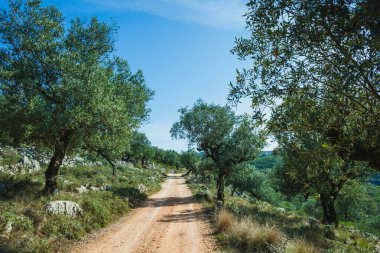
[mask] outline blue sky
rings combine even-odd
[[[230,51],[234,44],[235,37],[248,35],[244,29],[245,21],[242,16],[246,10],[245,1],[238,0],[73,0],[44,0],[43,5],[53,4],[59,8],[68,20],[78,17],[89,17],[96,16],[105,22],[114,22],[119,26],[116,45],[117,55],[127,59],[133,70],[142,69],[148,86],[155,91],[155,96],[150,103],[151,113],[149,122],[141,128],[155,146],[167,149],[187,150],[187,141],[172,140],[169,133],[171,126],[179,118],[178,109],[185,106],[191,106],[199,97],[208,103],[225,104],[228,93],[228,83],[234,80],[237,67],[249,66],[249,63],[240,61]],[[237,108],[238,113],[246,112],[250,113],[249,103],[245,103]],[[4,1],[1,1],[0,6],[5,7]]]

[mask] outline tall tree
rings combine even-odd
[[[238,71],[236,83],[231,85],[230,99],[237,101],[246,96],[252,97],[253,106],[262,110],[256,110],[256,117],[263,119],[266,106],[276,108],[278,104],[293,103],[293,114],[289,114],[287,121],[298,123],[288,125],[286,131],[316,131],[328,138],[342,158],[369,162],[371,166],[380,170],[380,132],[379,128],[380,104],[380,2],[375,0],[313,0],[309,1],[295,0],[251,0],[248,4],[248,12],[246,13],[247,27],[250,33],[250,38],[238,38],[232,51],[243,59],[250,59],[254,62],[252,68]],[[322,110],[326,112],[321,124],[311,124],[308,119],[316,117],[315,112],[310,112],[306,102],[299,99],[310,99],[323,105]]]
[[[172,137],[182,139],[187,139],[190,146],[196,146],[199,151],[203,151],[206,157],[210,158],[214,162],[217,169],[217,200],[224,201],[224,193],[225,179],[229,174],[234,166],[246,161],[252,160],[257,156],[264,144],[264,135],[255,128],[255,124],[247,117],[239,117],[234,114],[230,107],[208,104],[200,100],[198,100],[191,109],[187,108],[180,109],[180,120],[174,124],[170,130]]]
[[[0,124],[2,140],[16,145],[22,143],[45,147],[52,150],[53,154],[45,174],[46,179],[45,192],[54,192],[57,187],[56,177],[65,155],[75,148],[84,148],[105,154],[110,157],[122,150],[128,143],[130,130],[139,126],[148,116],[147,102],[153,94],[146,86],[141,72],[131,73],[126,61],[112,56],[114,28],[93,18],[88,23],[78,19],[72,21],[70,26],[66,31],[62,15],[54,6],[42,7],[39,1],[27,0],[29,1],[10,1],[8,10],[2,10],[0,14]]]

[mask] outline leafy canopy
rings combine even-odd
[[[54,6],[42,7],[39,1],[30,0],[26,1],[10,1],[8,9],[0,11],[0,115],[1,141],[13,144],[27,143],[55,151],[46,174],[51,182],[55,182],[55,177],[66,153],[76,148],[83,148],[104,154],[108,157],[117,157],[125,148],[129,140],[129,132],[137,127],[147,118],[149,111],[146,105],[154,93],[146,87],[142,72],[132,73],[126,61],[113,55],[115,30],[113,25],[108,25],[93,18],[87,22],[80,19],[71,20],[69,29],[65,29],[63,16]]]
[[[242,59],[252,59],[252,68],[238,71],[236,83],[231,85],[230,99],[236,101],[246,96],[251,97],[257,118],[264,121],[265,108],[270,107],[279,115],[288,107],[283,118],[288,123],[283,130],[295,132],[313,130],[329,138],[341,157],[356,160],[369,161],[373,167],[380,168],[380,136],[378,119],[380,118],[380,53],[380,2],[371,0],[351,0],[335,1],[313,0],[309,1],[293,0],[251,0],[248,4],[248,11],[246,15],[247,29],[251,35],[247,38],[238,38],[232,51]],[[278,104],[282,104],[282,108],[277,108]],[[271,118],[276,122],[276,117]]]

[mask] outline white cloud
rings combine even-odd
[[[190,22],[222,29],[244,29],[244,18],[241,16],[246,12],[245,3],[247,1],[239,0],[110,0],[106,1],[102,0],[81,0],[108,9],[114,9],[120,11],[136,11],[143,12],[159,16],[167,19]]]

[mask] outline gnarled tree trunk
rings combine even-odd
[[[65,132],[60,139],[60,142],[55,145],[53,155],[50,161],[47,169],[45,172],[45,184],[44,193],[49,194],[50,194],[54,193],[57,189],[57,181],[56,177],[58,176],[59,169],[62,164],[64,158],[66,153],[66,150],[69,144],[70,140],[70,134],[67,132]]]
[[[335,208],[335,197],[330,195],[331,194],[324,193],[320,195],[320,198],[321,204],[323,211],[323,223],[326,224],[334,224],[337,228],[338,224],[338,217]]]
[[[218,176],[217,189],[217,201],[222,201],[220,202],[224,203],[224,193],[225,179],[225,175],[224,171],[220,171]]]

